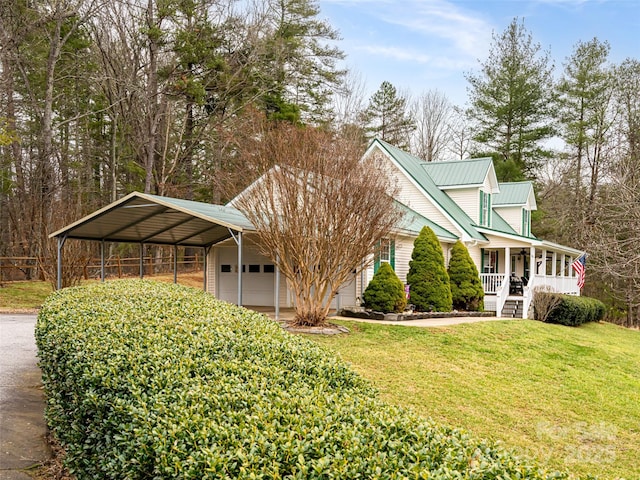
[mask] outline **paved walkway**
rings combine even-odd
[[[40,465],[51,456],[45,437],[47,431],[43,416],[44,408],[44,399],[41,383],[41,372],[37,365],[37,352],[34,336],[36,314],[0,314],[0,480],[20,480],[33,478],[27,472]]]

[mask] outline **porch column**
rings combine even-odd
[[[564,254],[562,254],[561,259],[561,277],[565,277],[565,272],[566,268],[565,261],[566,255]]]
[[[557,253],[554,251],[552,254],[552,270],[551,274],[554,278],[557,274]]]
[[[505,247],[505,282],[508,278],[509,279],[511,271],[510,272],[511,264],[511,260],[510,247]]]
[[[535,247],[531,246],[529,256],[530,254],[529,269],[529,279],[531,279],[537,272],[537,270],[534,270],[535,266],[536,257],[535,256]]]
[[[547,252],[545,248],[543,251],[542,249],[542,260],[541,264],[542,270],[541,275],[546,276],[546,270],[547,256]]]

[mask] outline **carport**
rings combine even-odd
[[[174,246],[174,282],[177,282],[177,246],[204,248],[204,283],[203,288],[207,291],[207,257],[211,247],[232,237],[237,246],[238,265],[242,265],[243,245],[243,233],[255,231],[254,227],[240,211],[232,207],[172,198],[136,192],[133,192],[121,199],[51,234],[50,238],[57,238],[57,288],[61,289],[62,273],[62,256],[64,244],[67,239],[87,240],[100,242],[101,262],[101,280],[105,281],[105,242],[140,244],[140,276],[143,277],[143,248],[145,244]],[[238,274],[238,293],[237,304],[242,306],[242,269]],[[276,314],[278,311],[278,304],[276,300]],[[279,281],[278,271],[275,280]]]

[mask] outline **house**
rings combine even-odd
[[[404,222],[381,243],[380,253],[368,267],[343,286],[333,302],[334,309],[359,304],[362,294],[381,262],[389,262],[401,280],[405,283],[415,239],[423,226],[430,226],[439,240],[448,263],[452,245],[459,239],[465,244],[478,269],[485,292],[485,309],[496,311],[498,316],[519,317],[527,316],[535,288],[546,285],[561,293],[580,295],[576,277],[570,265],[583,251],[539,239],[531,234],[531,212],[537,208],[532,182],[498,183],[492,159],[486,158],[428,163],[381,140],[375,138],[364,155],[371,158],[400,186],[396,200],[405,213]],[[288,307],[292,306],[292,299],[285,283],[278,281],[274,265],[268,258],[260,254],[259,247],[249,234],[245,240],[242,264],[242,296],[244,304],[274,306]],[[233,302],[238,298],[238,267],[237,242],[231,238],[216,245],[210,250],[207,264],[208,290],[219,298]],[[512,272],[519,281],[513,281]],[[233,199],[228,206],[233,207]]]
[[[364,290],[382,262],[389,262],[405,284],[415,239],[424,226],[431,227],[439,240],[448,264],[452,245],[459,239],[465,244],[479,271],[485,294],[485,309],[495,311],[498,316],[527,317],[536,287],[548,286],[557,292],[580,295],[571,263],[584,252],[537,238],[531,233],[531,212],[537,208],[532,182],[498,183],[491,158],[428,163],[376,138],[363,156],[374,161],[399,187],[395,201],[405,214],[401,223],[381,242],[379,255],[363,260],[369,267],[354,275],[332,300],[334,308],[359,305]],[[274,263],[261,253],[255,228],[233,203],[223,206],[133,192],[119,200],[51,234],[58,242],[58,288],[62,277],[62,249],[67,238],[101,242],[102,279],[104,280],[105,246],[107,242],[139,243],[140,247],[140,274],[143,275],[143,248],[145,244],[199,247],[205,252],[204,288],[222,300],[252,306],[293,307],[293,298]]]

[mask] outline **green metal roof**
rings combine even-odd
[[[420,159],[377,138],[372,141],[372,145],[376,144],[384,151],[394,158],[403,170],[414,179],[431,198],[437,204],[459,225],[461,229],[465,232],[472,238],[478,240],[485,241],[487,238],[475,229],[474,223],[466,213],[444,192],[437,186],[422,166],[424,162]]]
[[[496,230],[500,232],[515,235],[519,235],[506,221],[503,217],[500,216],[497,212],[493,211],[492,214],[492,224],[491,229]]]
[[[454,234],[405,205],[396,201],[396,205],[404,212],[403,218],[398,228],[413,234],[418,235],[424,226],[428,226],[435,234],[439,239],[448,239],[454,241],[459,238]]]
[[[483,185],[492,164],[492,158],[480,158],[475,159],[452,161],[421,163],[424,169],[438,187],[459,186],[474,186]]]
[[[514,182],[500,183],[499,185],[500,193],[494,194],[492,197],[493,206],[516,206],[525,205],[530,197],[533,193],[533,184],[529,181],[525,181],[521,182]]]
[[[140,243],[202,247],[210,246],[231,237],[231,231],[256,230],[241,212],[233,207],[209,204],[141,193],[134,192],[105,207],[50,235],[56,237],[127,243]]]

